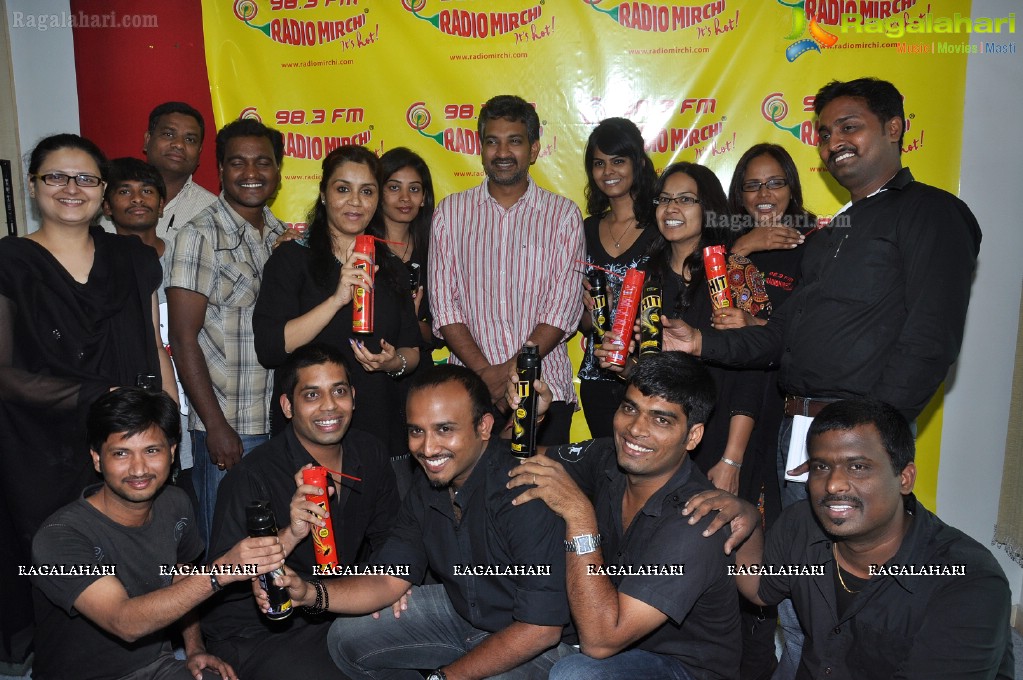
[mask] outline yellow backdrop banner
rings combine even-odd
[[[625,116],[639,125],[658,170],[677,160],[697,161],[714,169],[726,187],[738,157],[752,144],[767,141],[785,145],[799,164],[807,207],[820,215],[833,214],[848,196],[820,166],[813,120],[813,95],[825,82],[872,75],[893,81],[905,97],[907,122],[903,159],[919,180],[958,192],[967,53],[978,49],[968,30],[985,36],[979,48],[997,59],[1000,44],[1015,27],[1015,18],[972,18],[967,0],[742,0],[631,2],[616,0],[202,0],[206,53],[217,125],[239,117],[254,117],[284,132],[286,145],[282,187],[271,208],[285,222],[302,224],[316,197],[321,159],[339,144],[362,144],[378,153],[400,145],[417,150],[431,166],[438,198],[482,182],[476,121],[481,104],[495,94],[515,93],[535,104],[542,122],[541,154],[532,172],[538,183],[583,204],[583,152],[588,133],[604,117]],[[940,434],[940,409],[920,424]],[[937,436],[922,454],[937,466]],[[923,498],[933,508],[933,487]],[[578,337],[571,342],[578,363]],[[582,419],[574,434],[585,435]]]

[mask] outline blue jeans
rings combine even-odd
[[[198,512],[197,523],[205,546],[209,547],[214,513],[219,484],[228,471],[219,469],[211,462],[206,442],[207,432],[198,430],[190,430],[192,442],[193,467],[192,479],[198,502]],[[270,439],[266,433],[257,435],[240,435],[244,455]]]
[[[641,678],[645,680],[696,680],[682,662],[673,657],[636,649],[621,652],[605,659],[596,659],[580,654],[560,660],[551,671],[548,680],[619,680],[623,678]]]
[[[791,600],[787,599],[778,604],[778,618],[783,636],[783,649],[781,658],[771,680],[794,680],[799,666],[804,639],[804,635]],[[782,508],[785,508],[807,497],[806,483],[787,481],[785,477],[786,462],[792,433],[793,417],[785,416],[779,432],[777,459]]]
[[[474,628],[455,611],[442,585],[414,586],[408,602],[408,610],[401,613],[401,619],[395,619],[389,607],[381,610],[379,620],[368,616],[339,618],[332,624],[327,640],[329,652],[337,665],[348,677],[396,680],[423,680],[417,669],[433,670],[454,662],[486,639],[491,633]],[[491,677],[503,680],[544,680],[555,663],[563,657],[577,652],[572,646],[562,643],[512,670]]]

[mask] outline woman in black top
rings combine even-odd
[[[653,191],[656,180],[652,162],[645,152],[642,135],[634,123],[624,118],[610,118],[601,122],[590,135],[585,152],[587,216],[584,222],[587,261],[617,275],[607,275],[607,298],[611,311],[616,308],[624,272],[640,263],[657,233],[651,226],[653,222]],[[582,316],[580,327],[585,336],[584,356],[579,369],[580,396],[586,421],[593,437],[612,436],[612,420],[624,394],[625,384],[613,373],[601,368],[593,353],[595,343],[591,316],[587,313]],[[587,298],[587,307],[592,308],[592,301]]]
[[[177,391],[169,358],[160,341],[156,295],[162,276],[157,252],[136,238],[112,234],[92,225],[104,198],[106,157],[92,141],[73,134],[59,134],[42,139],[30,155],[28,188],[42,220],[39,229],[24,237],[10,236],[0,240],[0,493],[0,542],[5,546],[0,561],[4,582],[1,596],[3,644],[11,649],[10,635],[32,622],[28,579],[11,578],[15,565],[30,564],[30,540],[43,521],[56,510],[76,499],[86,485],[97,480],[85,438],[85,418],[92,402],[115,387],[141,385],[166,391],[177,401]]]
[[[418,366],[420,337],[405,266],[384,244],[377,240],[374,257],[378,269],[372,285],[366,272],[356,266],[362,256],[353,253],[355,237],[365,233],[376,212],[379,196],[377,156],[361,146],[340,146],[325,157],[319,195],[312,211],[306,238],[282,243],[267,262],[253,316],[255,348],[261,363],[268,368],[278,367],[295,348],[314,341],[335,345],[347,356],[353,368],[350,380],[356,392],[356,405],[351,426],[377,436],[387,447],[393,461],[407,455],[407,442],[401,415],[399,380]],[[356,335],[352,329],[352,299],[354,286],[374,289],[374,333]],[[273,399],[272,429],[275,434],[284,428],[284,419],[277,399]]]
[[[421,351],[428,352],[440,343],[432,333],[432,320],[425,286],[427,281],[427,260],[431,226],[435,204],[435,196],[429,167],[419,155],[405,147],[398,147],[385,152],[380,158],[378,176],[381,189],[381,198],[378,208],[378,219],[371,223],[366,232],[386,240],[390,251],[403,262],[409,271],[409,288],[413,297],[422,337]]]
[[[662,174],[657,187],[655,214],[660,235],[649,250],[648,277],[659,281],[662,287],[662,316],[681,319],[697,328],[710,328],[712,309],[703,260],[703,248],[722,243],[730,223],[726,198],[720,182],[711,170],[698,164],[684,162],[671,165]],[[755,425],[755,418],[762,395],[762,374],[758,371],[739,370],[708,365],[717,387],[717,399],[714,411],[705,426],[703,440],[694,452],[693,460],[716,486],[732,493],[738,492],[740,474]]]

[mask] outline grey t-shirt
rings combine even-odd
[[[37,680],[73,677],[80,680],[120,677],[149,664],[171,646],[163,630],[130,643],[116,638],[80,614],[74,607],[75,600],[91,584],[104,577],[101,567],[112,568],[131,598],[171,585],[171,574],[161,575],[161,568],[195,561],[204,550],[186,493],[177,488],[165,486],[154,500],[151,522],[139,527],[122,526],[101,513],[84,499],[101,489],[102,483],[87,488],[79,499],[59,510],[46,520],[33,540],[33,566],[37,572],[50,571],[50,575],[34,574],[36,621],[36,658],[32,676]],[[60,570],[83,572],[72,575],[56,575],[51,572]]]

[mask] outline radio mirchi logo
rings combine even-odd
[[[475,123],[478,112],[474,104],[447,104],[444,108],[444,118],[448,121],[466,120],[472,127],[450,126],[437,133],[426,132],[432,121],[432,115],[425,102],[420,101],[410,105],[406,112],[406,123],[422,136],[432,140],[449,151],[475,156],[480,154],[480,142]]]
[[[323,10],[357,6],[360,0],[269,0],[270,12],[310,10],[322,8],[321,13],[313,20],[302,16],[282,18],[274,16],[267,23],[259,24],[254,22],[259,13],[259,6],[255,0],[236,0],[233,6],[235,17],[251,28],[258,30],[276,43],[292,46],[315,46],[337,43],[344,49],[375,43],[379,36],[379,26],[368,32],[361,31],[366,27],[369,9],[346,17],[323,18]]]
[[[804,144],[817,147],[818,135],[812,116],[814,109],[814,95],[808,95],[802,99],[802,112],[810,112],[811,118],[789,126],[781,124],[789,113],[789,106],[782,92],[774,92],[765,97],[761,105],[761,114],[765,120],[771,123],[778,129],[788,133]]]
[[[428,0],[401,0],[404,9],[420,20],[428,22],[441,32],[449,35],[466,38],[485,39],[510,33],[529,26],[541,19],[544,13],[545,0],[521,10],[511,11],[476,11],[459,8],[445,8],[432,15],[423,14]],[[491,4],[490,0],[476,4],[484,8]]]
[[[601,7],[603,0],[582,0],[589,6],[608,17],[623,27],[635,30],[664,33],[684,30],[723,14],[726,9],[726,0],[718,0],[695,5],[679,5],[657,4],[645,2],[623,2],[613,7]]]

